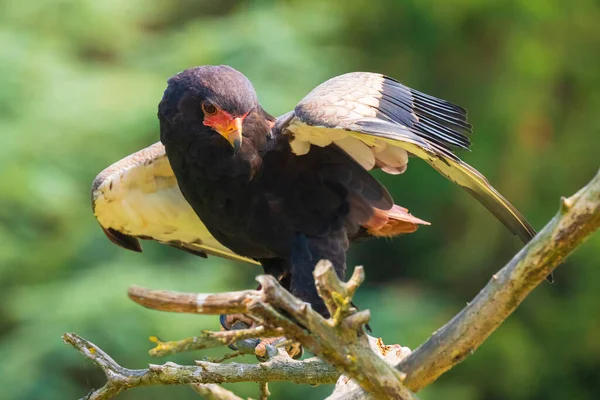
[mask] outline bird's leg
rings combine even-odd
[[[278,258],[273,259],[261,259],[260,261],[265,273],[273,276],[277,278],[282,286],[289,291],[290,278],[289,269],[289,264],[286,260]],[[226,330],[237,329],[241,329],[254,326],[254,320],[243,314],[233,314],[229,315],[221,315],[221,326]],[[260,284],[257,289],[258,290],[262,289],[261,288]]]
[[[291,275],[289,291],[302,300],[311,304],[312,308],[326,318],[329,318],[329,312],[323,300],[319,295],[316,288],[313,273],[317,263],[323,259],[327,259],[332,263],[339,278],[343,280],[345,275],[345,251],[347,247],[347,237],[345,231],[340,231],[329,236],[320,238],[308,238],[304,235],[297,235],[291,258]]]
[[[314,281],[313,272],[317,262],[323,259],[329,260],[333,265],[339,279],[344,280],[346,268],[346,251],[348,244],[347,235],[345,231],[340,231],[325,238],[312,238],[308,239],[302,236],[298,238],[293,259],[291,281],[289,285],[290,292],[301,299],[310,303],[314,310],[318,312],[325,318],[329,318],[330,314],[325,304],[322,299],[318,294]],[[371,332],[371,328],[368,324],[364,325],[368,332]],[[359,308],[352,302],[352,306],[359,310]]]
[[[233,350],[244,350],[253,351],[259,360],[266,360],[268,357],[268,346],[276,347],[280,345],[284,345],[290,357],[296,359],[301,357],[303,353],[303,348],[298,342],[288,342],[285,337],[273,337],[275,338],[253,339],[247,339],[239,341],[228,346]],[[256,322],[244,314],[233,314],[231,315],[221,315],[220,321],[223,329],[228,330],[245,329],[256,326]]]
[[[221,315],[220,320],[222,327],[226,330],[245,329],[254,326],[255,323],[253,319],[244,314],[238,313],[239,314]]]
[[[276,338],[252,339],[245,339],[229,346],[232,350],[249,349],[253,349],[257,357],[262,360],[268,357],[268,346],[274,347],[284,344],[289,355],[293,358],[300,358],[303,353],[302,346],[296,342],[289,343],[285,337],[274,337]],[[286,264],[285,260],[277,259],[261,260],[266,273],[277,277],[280,283],[285,289],[289,290],[290,280],[290,276],[289,271],[284,270]],[[221,315],[220,320],[222,328],[226,330],[231,330],[244,329],[256,326],[256,321],[244,314]],[[262,289],[259,284],[257,290]]]
[[[246,314],[238,313],[226,315],[224,314],[220,315],[221,330],[236,330],[249,328],[255,326],[256,322]],[[228,346],[233,350],[247,350],[254,349],[261,343],[260,339],[251,338],[249,339],[244,339]],[[260,286],[259,284],[258,290],[260,290]]]

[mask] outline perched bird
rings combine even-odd
[[[490,185],[484,176],[456,156],[453,150],[470,146],[468,134],[471,130],[464,108],[409,88],[394,79],[375,73],[350,73],[332,78],[314,89],[290,112],[278,118],[271,117],[261,106],[251,83],[243,74],[228,66],[202,66],[181,71],[170,79],[158,108],[161,141],[116,163],[98,175],[91,190],[94,212],[108,237],[116,244],[135,251],[142,250],[137,239],[152,239],[204,256],[211,254],[261,264],[266,273],[274,275],[289,290],[325,316],[327,311],[315,288],[312,272],[319,259],[330,259],[340,279],[344,278],[348,245],[357,238],[394,236],[415,231],[419,225],[429,224],[394,203],[388,191],[367,171],[378,168],[391,175],[405,172],[410,155],[421,158],[444,176],[467,190],[513,233],[527,243],[536,233],[515,207]]]

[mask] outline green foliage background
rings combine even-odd
[[[173,341],[218,326],[217,318],[156,313],[134,305],[124,294],[132,283],[157,288],[206,292],[254,287],[259,269],[214,258],[203,260],[163,246],[144,242],[144,254],[134,254],[113,246],[101,233],[89,208],[89,187],[95,175],[109,164],[158,140],[156,110],[168,77],[189,66],[225,63],[242,70],[254,83],[264,107],[275,115],[286,112],[315,85],[334,75],[358,69],[386,73],[415,88],[465,106],[475,127],[473,151],[461,155],[485,174],[540,229],[556,211],[560,195],[570,195],[592,177],[600,163],[600,27],[600,8],[597,1],[521,0],[411,0],[323,2],[319,0],[260,1],[58,0],[33,1],[0,0],[0,322],[0,399],[76,399],[102,383],[102,373],[59,340],[64,331],[75,331],[103,347],[125,366],[137,368],[167,360],[148,357],[150,334]],[[368,277],[357,303],[373,311],[372,327],[385,341],[416,347],[471,299],[497,269],[520,248],[520,243],[471,198],[415,159],[404,176],[380,176],[399,203],[433,224],[405,237],[360,244],[351,249],[350,265],[365,264]],[[593,399],[600,391],[600,238],[597,234],[556,272],[556,285],[541,285],[479,351],[421,394],[423,399]],[[331,388],[281,384],[270,385],[275,399],[323,398]],[[122,399],[197,398],[189,388],[141,388],[122,395]],[[256,396],[255,384],[232,385],[239,395]],[[187,364],[207,354],[184,354],[170,359]]]

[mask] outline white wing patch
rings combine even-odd
[[[363,142],[350,136],[347,136],[342,139],[335,141],[336,144],[363,167],[367,170],[371,170],[375,165],[376,160],[375,157],[375,147],[370,147]]]
[[[465,109],[449,102],[411,89],[392,79],[379,74],[357,72],[337,76],[319,85],[297,104],[292,114],[288,113],[275,124],[279,133],[288,134],[293,151],[299,155],[308,153],[312,145],[325,146],[334,142],[367,170],[377,166],[389,174],[400,174],[406,170],[409,153],[424,160],[444,176],[464,188],[526,243],[535,235],[535,230],[512,204],[493,188],[482,174],[458,158],[454,153],[455,148],[470,148],[468,133],[473,129],[468,122]]]
[[[178,245],[189,249],[256,264],[256,261],[237,255],[221,244],[213,237],[185,199],[179,189],[162,144],[156,143],[151,146],[133,154],[112,165],[100,173],[94,182],[92,196],[94,214],[103,228],[115,230],[123,234],[144,239],[152,239],[162,243]]]
[[[309,152],[312,144],[323,148],[333,143],[342,149],[352,158],[367,170],[371,170],[376,166],[389,173],[402,173],[406,168],[408,161],[408,152],[394,143],[373,136],[357,135],[353,132],[340,129],[310,126],[294,117],[286,129],[293,134],[293,139],[290,143],[293,152],[297,155],[303,155]]]
[[[291,142],[292,151],[299,156],[308,153],[311,145],[323,147],[334,143],[344,150],[348,155],[368,170],[378,166],[390,174],[397,174],[405,171],[408,161],[408,154],[406,150],[400,147],[395,143],[390,143],[378,138],[354,135],[345,128],[350,126],[358,120],[376,118],[384,80],[384,76],[377,74],[358,73],[347,74],[327,81],[318,86],[299,102],[298,107],[311,111],[312,117],[325,121],[334,120],[337,128],[329,128],[321,126],[313,126],[308,123],[302,122],[300,118],[294,117],[288,125],[287,130],[292,133],[294,138]],[[350,79],[352,84],[347,84]]]

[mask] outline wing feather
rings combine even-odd
[[[181,193],[161,143],[156,143],[127,157],[108,167],[97,176],[92,186],[92,207],[95,215],[107,237],[115,244],[134,251],[142,251],[138,239],[151,239],[204,257],[208,254],[258,264],[256,261],[238,255],[219,243],[208,231]]]
[[[519,211],[490,184],[485,177],[475,169],[458,158],[454,153],[455,148],[469,149],[471,126],[467,120],[465,109],[444,100],[422,93],[407,87],[395,80],[379,74],[357,72],[338,76],[320,85],[302,99],[292,114],[288,113],[275,124],[273,135],[288,135],[293,150],[298,147],[305,155],[312,145],[323,146],[332,142],[339,145],[351,157],[368,170],[376,166],[390,173],[402,173],[406,167],[408,153],[424,160],[445,177],[463,187],[525,243],[535,235],[535,231]],[[368,155],[359,143],[371,148],[373,155]],[[328,136],[315,140],[316,135]],[[385,151],[393,147],[396,151]]]

